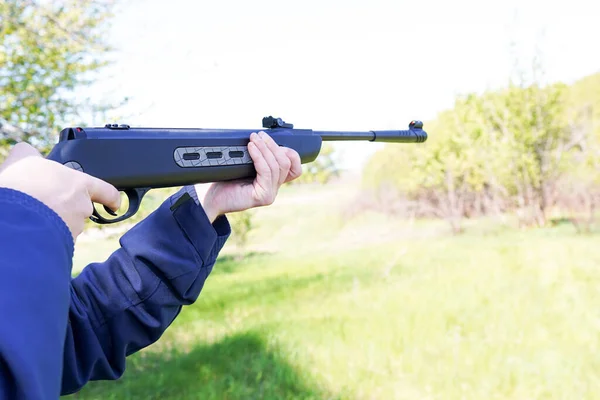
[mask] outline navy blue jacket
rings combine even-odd
[[[127,356],[155,342],[179,313],[182,306],[193,303],[198,297],[219,253],[232,230],[224,215],[211,224],[202,208],[193,197],[193,189],[185,188],[165,201],[155,212],[128,231],[120,240],[120,247],[105,262],[89,264],[77,278],[71,279],[72,259],[74,248],[72,237],[66,225],[52,210],[30,196],[10,189],[0,188],[0,398],[55,399],[62,395],[76,392],[91,380],[109,380],[119,378],[123,373]]]

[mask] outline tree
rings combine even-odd
[[[462,219],[467,215],[467,211],[476,196],[484,190],[487,160],[487,154],[478,150],[485,145],[486,138],[477,124],[474,104],[479,100],[474,96],[457,99],[454,109],[439,114],[437,119],[426,123],[426,130],[433,133],[425,144],[405,146],[389,145],[379,154],[373,157],[367,165],[363,179],[367,187],[383,187],[390,185],[396,188],[408,198],[413,209],[411,213],[416,216],[433,216],[445,219],[449,223],[453,233],[457,234],[462,232]]]
[[[504,186],[516,201],[521,222],[526,225],[535,224],[542,227],[546,224],[548,211],[555,201],[557,181],[571,168],[574,157],[586,135],[587,131],[579,129],[568,123],[565,92],[567,88],[562,84],[555,84],[544,86],[533,84],[526,87],[511,85],[508,89],[486,96],[482,110],[482,120],[488,121],[488,133],[496,135],[500,138],[507,156],[505,169],[510,171],[510,179],[504,181]]]
[[[106,55],[110,48],[104,43],[116,0],[66,0],[62,2],[47,2],[28,0],[3,0],[0,4],[0,119],[23,131],[18,139],[35,143],[42,151],[48,149],[62,123],[77,117],[87,107],[94,108],[98,105],[86,105],[75,98],[75,90],[93,82],[96,73],[107,65]],[[15,138],[0,138],[0,148],[15,143]]]
[[[424,124],[431,137],[426,143],[415,146],[387,146],[370,160],[363,176],[366,189],[390,191],[390,187],[397,191],[397,198],[403,199],[412,216],[433,216],[447,219],[454,233],[461,232],[462,218],[490,214],[501,215],[505,211],[515,211],[522,226],[546,226],[549,211],[559,203],[573,211],[576,207],[587,214],[582,223],[581,216],[570,218],[579,230],[588,230],[600,192],[600,132],[598,128],[600,95],[589,92],[585,99],[578,97],[582,87],[575,91],[561,83],[546,85],[535,82],[531,84],[509,84],[505,89],[458,97],[453,108],[440,113],[435,120]],[[587,78],[588,84],[595,81]]]

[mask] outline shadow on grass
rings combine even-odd
[[[62,398],[93,399],[283,399],[315,399],[328,398],[314,384],[310,383],[292,366],[281,356],[279,350],[268,348],[260,336],[251,331],[226,338],[215,344],[195,347],[188,353],[173,352],[157,353],[146,352],[130,357],[126,372],[120,380],[109,382],[91,382],[79,393]]]

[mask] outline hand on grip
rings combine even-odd
[[[121,200],[119,193],[116,188],[106,182],[81,172],[71,169],[60,164],[43,158],[36,149],[25,143],[16,144],[0,169],[0,186],[17,190],[32,196],[46,205],[59,215],[71,231],[74,241],[83,230],[85,221],[94,211],[92,202],[100,203],[113,210],[118,210]]]

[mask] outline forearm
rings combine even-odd
[[[60,392],[60,383],[63,358],[63,349],[69,304],[69,287],[73,250],[73,241],[71,233],[60,217],[42,203],[23,193],[0,187],[0,270],[2,274],[0,281],[0,315],[2,319],[0,326],[0,398],[57,398]]]
[[[72,281],[70,321],[65,344],[65,368],[63,378],[63,394],[74,393],[90,380],[107,379],[116,379],[123,373],[127,356],[155,342],[172,322],[184,305],[193,303],[198,297],[222,247],[230,232],[230,227],[225,217],[219,217],[212,225],[202,209],[190,198],[180,193],[170,198],[156,211],[125,234],[120,241],[121,247],[111,255],[106,262],[90,264]]]

